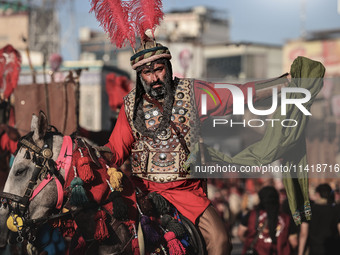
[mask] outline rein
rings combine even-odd
[[[65,183],[65,179],[59,172],[61,168],[65,169],[65,177],[68,174],[72,159],[72,151],[73,143],[70,136],[64,136],[61,150],[58,157],[57,161],[52,160],[53,154],[53,135],[49,135],[46,139],[45,145],[41,148],[29,140],[25,137],[19,141],[19,144],[28,149],[28,151],[33,152],[32,161],[35,165],[32,175],[23,196],[20,196],[5,192],[0,192],[1,204],[9,207],[10,214],[13,219],[13,223],[19,235],[17,241],[21,243],[24,239],[22,236],[23,228],[36,223],[66,216],[69,213],[63,213],[59,214],[32,220],[26,218],[27,216],[27,209],[30,202],[50,181],[54,179],[56,183],[58,194],[58,198],[56,206],[57,209],[61,209],[64,199],[63,187]],[[35,187],[39,179],[42,180],[39,185]],[[18,224],[20,220],[22,224]]]

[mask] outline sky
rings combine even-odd
[[[230,37],[233,42],[238,42],[242,41],[251,42],[256,42],[270,44],[283,45],[287,40],[299,38],[302,30],[307,32],[340,28],[340,15],[338,11],[338,0],[209,0],[163,0],[163,11],[166,12],[175,9],[182,9],[200,5],[210,7],[219,10],[219,16],[230,20]],[[64,60],[76,60],[78,56],[78,31],[80,27],[89,27],[96,30],[102,30],[93,13],[89,13],[90,7],[90,0],[75,0],[71,1],[63,1],[63,4],[59,5],[59,16],[61,24],[62,48],[62,53]],[[306,14],[304,19],[302,14]]]

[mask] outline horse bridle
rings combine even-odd
[[[52,159],[53,155],[53,139],[54,133],[47,133],[46,138],[46,142],[42,148],[41,148],[30,139],[32,134],[32,133],[24,137],[19,141],[18,146],[18,151],[23,145],[29,152],[33,152],[33,157],[31,157],[31,160],[35,165],[32,175],[23,196],[20,196],[5,192],[0,192],[0,206],[8,206],[9,208],[10,214],[15,215],[21,217],[23,221],[30,221],[26,219],[28,215],[27,210],[35,187],[39,179],[42,180],[47,178],[48,174],[56,177],[63,187],[65,182],[65,181],[62,175],[57,170],[56,166],[56,162]],[[15,218],[13,216],[14,224],[17,228],[19,236],[18,242],[23,241],[21,234],[23,229],[19,229],[18,223],[17,223]]]

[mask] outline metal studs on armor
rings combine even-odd
[[[150,114],[146,113],[148,114],[145,114],[145,119],[150,119],[151,115],[150,117]]]
[[[184,123],[186,120],[186,118],[182,116],[180,117],[178,118],[180,119],[178,119],[180,123]]]
[[[165,160],[167,156],[166,155],[165,153],[161,153],[160,155],[159,153],[159,159],[161,160]]]
[[[180,100],[176,102],[177,107],[178,106],[182,106],[183,105],[183,101],[181,100]]]
[[[167,145],[169,143],[166,141],[162,141],[162,145]]]
[[[156,116],[160,113],[156,110],[154,111],[153,112],[153,116]]]
[[[160,116],[158,119],[159,122],[161,122],[163,118],[163,116]]]
[[[176,168],[175,167],[174,172],[178,172],[178,169]]]
[[[167,176],[166,180],[169,181],[171,180],[171,177],[169,176]]]
[[[149,120],[148,124],[151,126],[155,124],[155,120],[151,119],[152,120]]]
[[[175,120],[175,116],[173,114],[171,117],[171,121],[174,121]]]
[[[167,132],[166,130],[162,130],[161,133],[162,136],[164,136],[168,133]]]
[[[179,99],[183,99],[184,97],[184,93],[181,92],[177,94],[177,96]]]
[[[158,179],[155,175],[153,178],[153,181],[157,181]]]
[[[177,178],[177,176],[173,176],[172,179],[175,181]]]
[[[179,114],[184,115],[185,114],[185,110],[184,109],[180,109],[179,112]]]
[[[160,180],[160,182],[164,182],[165,179],[162,177],[158,180]]]
[[[154,168],[151,168],[150,171],[153,172],[154,172]]]

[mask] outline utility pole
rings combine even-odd
[[[30,8],[29,15],[29,45],[31,50],[42,52],[44,54],[44,58],[47,59],[53,53],[60,52],[60,27],[56,11],[56,7],[58,0],[28,0]]]
[[[305,24],[306,26],[306,0],[300,0],[300,37],[303,39],[305,39],[307,34],[306,31]]]

